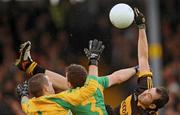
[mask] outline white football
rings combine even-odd
[[[115,7],[114,5],[109,14],[109,16],[110,20],[112,24],[116,27],[120,29],[123,29],[129,27],[132,23],[134,19],[134,12],[132,8],[128,5],[123,3],[118,3],[120,4],[116,4]]]

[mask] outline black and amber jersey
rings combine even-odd
[[[142,93],[144,91],[153,87],[152,77],[152,73],[150,72],[139,73],[137,84],[138,84],[137,87],[132,95],[128,96],[125,100],[122,101],[120,105],[116,108],[115,107],[114,114],[117,115],[157,115],[157,113],[153,113],[155,112],[150,109],[147,109],[145,110],[140,107],[138,101],[138,95]]]

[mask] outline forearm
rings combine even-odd
[[[54,88],[57,90],[67,90],[68,88],[67,81],[65,77],[61,75],[56,73],[49,70],[45,70],[45,73],[48,77],[52,83]]]
[[[115,72],[108,76],[109,78],[109,83],[110,81],[109,86],[116,84],[119,84],[129,79],[135,74],[136,74],[136,71],[134,67],[130,68],[124,69],[122,69]]]
[[[95,65],[89,65],[89,73],[87,74],[91,75],[98,76],[98,67]]]
[[[139,29],[139,33],[138,46],[138,55],[139,69],[141,71],[149,71],[150,70],[148,60],[148,44],[146,34],[145,29]]]

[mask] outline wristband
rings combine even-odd
[[[95,59],[90,59],[89,64],[89,65],[93,65],[98,66],[98,61]]]

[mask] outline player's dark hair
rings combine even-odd
[[[84,84],[86,80],[87,75],[87,71],[83,66],[75,64],[72,64],[66,68],[66,73],[67,79],[71,84],[73,88],[80,87],[82,87]]]
[[[169,100],[168,90],[163,87],[158,87],[160,88],[156,88],[156,92],[160,95],[160,98],[156,100],[152,101],[154,102],[152,103],[156,105],[156,109],[160,109],[161,108],[166,104],[167,104],[167,103]]]
[[[35,75],[30,78],[28,82],[29,89],[29,93],[33,96],[35,97],[39,97],[43,95],[43,87],[44,85],[48,85],[48,81],[47,78],[43,77],[46,75],[42,73],[39,73]]]

